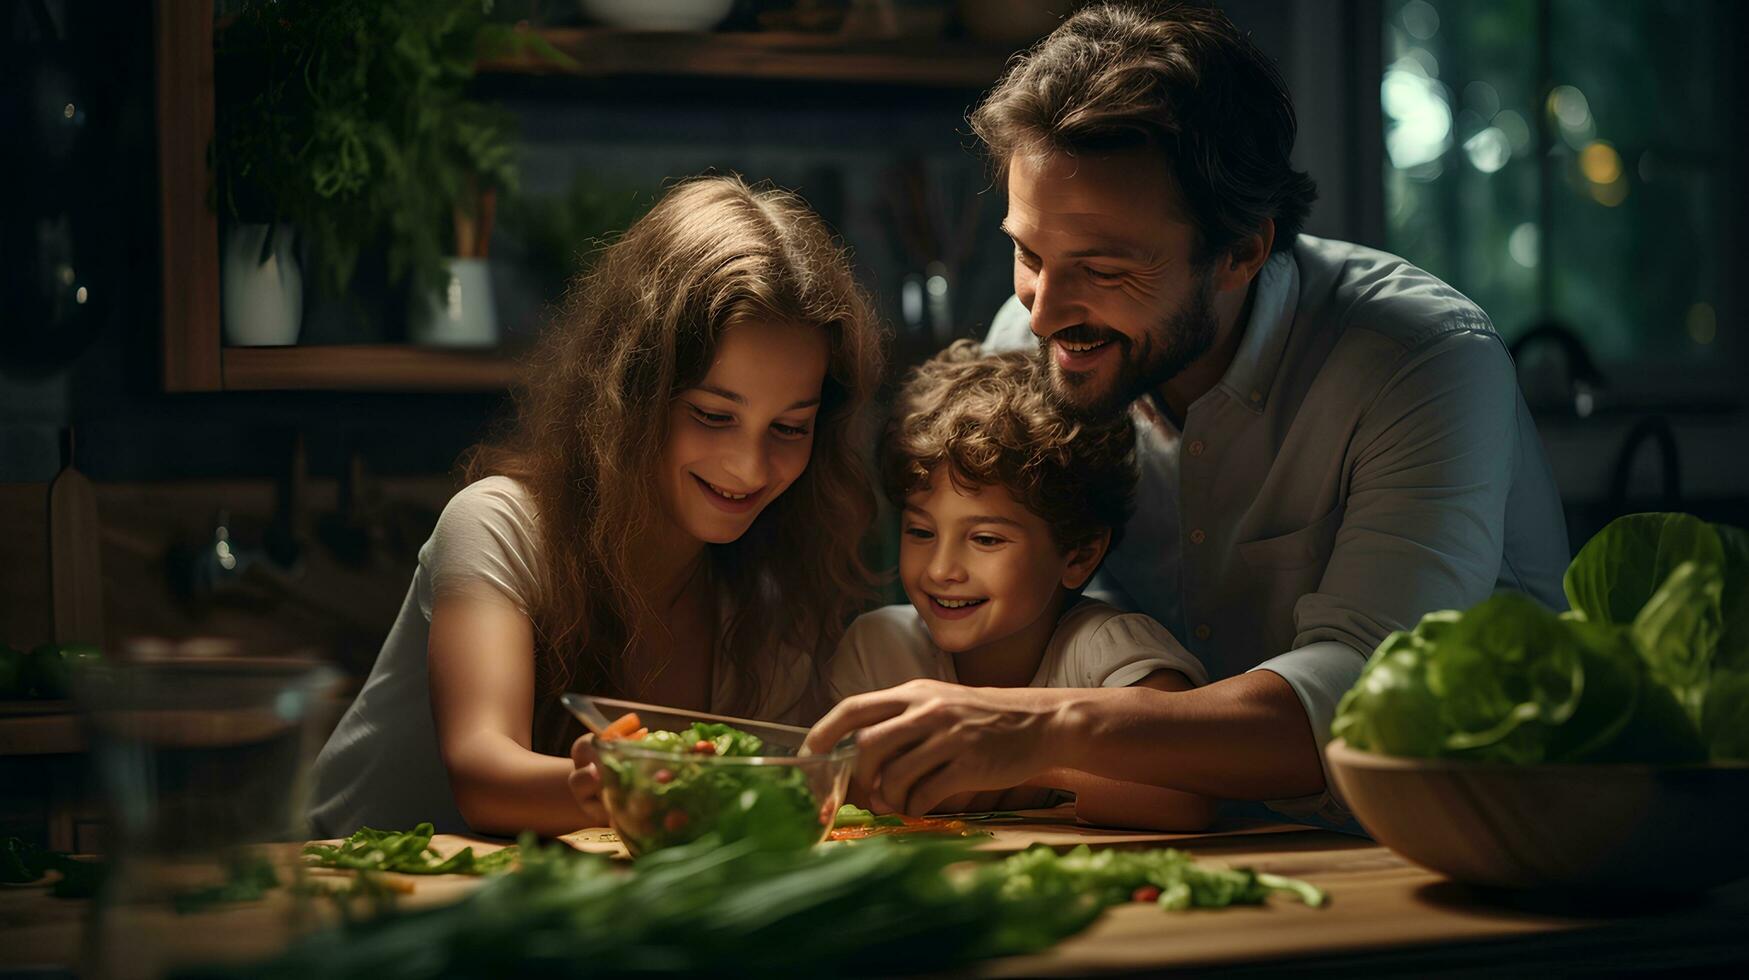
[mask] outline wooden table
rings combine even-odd
[[[1054,846],[1176,846],[1207,860],[1302,878],[1328,891],[1329,906],[1315,910],[1278,897],[1266,907],[1167,914],[1148,904],[1111,908],[1092,928],[1042,954],[985,963],[976,974],[993,977],[1102,974],[1219,973],[1224,977],[1256,973],[1349,976],[1358,971],[1418,974],[1490,971],[1558,976],[1601,971],[1718,970],[1749,964],[1749,879],[1680,903],[1632,909],[1567,905],[1472,890],[1409,864],[1371,841],[1285,824],[1248,824],[1200,835],[1169,835],[1100,830],[1061,821],[998,828],[985,848],[1007,852],[1039,841]],[[0,887],[0,968],[74,962],[86,903],[50,899],[42,887]],[[285,941],[282,917],[263,902],[180,919],[182,935],[198,934],[229,958],[267,955]],[[472,878],[389,876],[404,881],[412,905],[451,902],[478,885]],[[619,847],[606,830],[584,830],[565,838],[580,849],[613,852]],[[465,845],[488,851],[502,845],[477,839],[439,837],[433,844],[444,854]]]

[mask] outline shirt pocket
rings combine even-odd
[[[1343,515],[1343,508],[1338,507],[1305,527],[1280,535],[1238,543],[1237,550],[1242,559],[1254,569],[1290,570],[1313,565],[1323,566],[1327,561]]]

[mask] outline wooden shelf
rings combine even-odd
[[[78,716],[69,700],[53,701],[0,701],[0,757],[67,754],[84,751],[85,743]]]
[[[577,61],[575,66],[560,65],[533,55],[481,61],[476,69],[483,74],[564,75],[589,78],[625,77],[696,77],[829,82],[977,89],[992,86],[1013,51],[1006,47],[936,40],[848,41],[831,34],[760,32],[697,33],[634,32],[585,28],[543,28],[538,35]]]
[[[515,362],[495,351],[449,350],[397,345],[337,345],[333,346],[222,347],[222,387],[226,390],[316,389],[358,391],[424,391],[428,392],[495,391],[507,388],[517,375]]]
[[[503,391],[515,378],[516,366],[501,354],[386,345],[264,348],[227,347],[221,343],[218,222],[209,202],[208,151],[214,135],[213,0],[153,0],[161,244],[163,387],[170,392],[302,389],[423,392]],[[1004,46],[940,40],[848,41],[836,35],[780,32],[654,33],[585,28],[545,28],[539,36],[575,60],[575,65],[558,65],[534,55],[480,62],[480,72],[505,76],[559,75],[585,79],[656,78],[902,86],[920,90],[984,89],[994,83],[1012,52]]]

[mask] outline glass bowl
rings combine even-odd
[[[848,739],[828,753],[802,756],[793,729],[740,722],[734,726],[762,739],[761,755],[729,756],[652,748],[630,739],[596,740],[603,799],[614,829],[633,857],[714,835],[726,843],[750,838],[771,849],[806,848],[823,840],[844,798],[856,754],[854,742]],[[653,717],[641,710],[638,717],[649,729],[684,730],[694,720],[716,720],[708,717]]]

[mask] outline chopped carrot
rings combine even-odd
[[[609,741],[622,738],[640,738],[647,733],[647,729],[643,729],[636,713],[627,713],[614,720],[604,728],[598,737],[604,741]]]
[[[962,819],[916,818],[902,815],[896,815],[902,822],[898,825],[870,825],[832,828],[827,835],[829,840],[856,840],[879,836],[901,836],[911,834],[953,834],[961,836],[973,836],[972,832]]]

